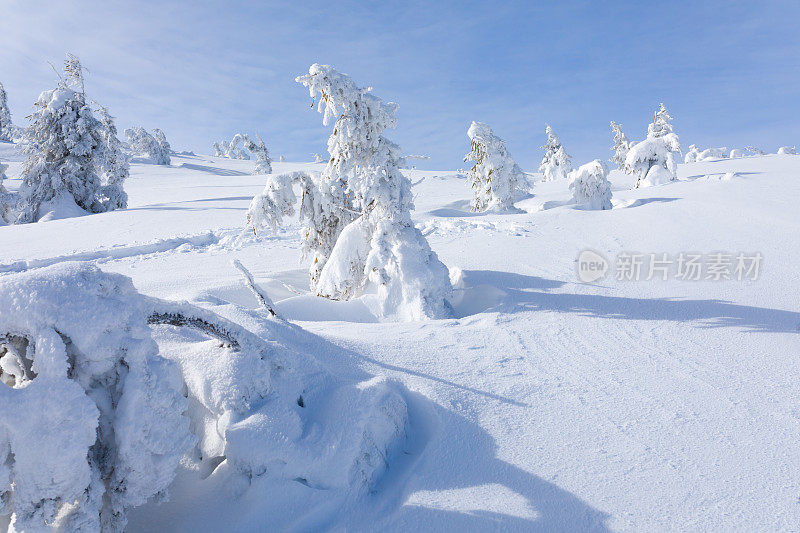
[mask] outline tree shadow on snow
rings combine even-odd
[[[492,435],[479,425],[456,412],[445,408],[417,393],[410,392],[406,394],[409,409],[409,434],[401,456],[390,464],[387,472],[370,497],[365,514],[378,511],[380,515],[373,518],[376,529],[403,529],[433,531],[609,531],[605,524],[609,514],[592,507],[577,496],[542,478],[498,458],[498,447]],[[365,523],[366,516],[356,513],[352,523]]]
[[[510,312],[525,310],[536,310],[573,313],[585,316],[603,318],[684,322],[694,322],[703,328],[739,327],[756,332],[800,332],[800,313],[790,311],[743,305],[715,299],[703,300],[660,298],[646,299],[589,294],[542,292],[560,286],[562,282],[535,277],[503,272],[479,271],[465,271],[462,294],[454,307],[459,318],[491,310]]]
[[[182,168],[199,171],[221,176],[248,176],[252,174],[245,172],[239,171],[204,165],[188,163],[183,163],[177,168]]]

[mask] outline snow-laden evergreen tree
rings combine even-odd
[[[648,127],[647,138],[631,147],[626,157],[625,172],[637,175],[636,188],[642,185],[654,185],[666,183],[677,179],[677,159],[681,154],[681,148],[678,136],[674,133],[671,122],[672,118],[662,103],[659,110],[655,112],[653,122]]]
[[[17,223],[36,222],[49,211],[75,212],[75,205],[88,212],[102,212],[112,207],[103,204],[102,181],[98,174],[98,164],[102,159],[105,143],[102,124],[96,119],[86,101],[82,68],[77,58],[69,54],[65,63],[65,77],[56,89],[43,92],[36,103],[30,126],[25,130],[23,149],[28,158],[23,169]]]
[[[583,165],[570,173],[571,182],[569,186],[573,193],[573,200],[576,204],[585,206],[590,209],[601,210],[612,209],[611,196],[611,185],[607,178],[608,170],[604,162],[598,159]]]
[[[622,125],[613,121],[610,123],[614,136],[614,145],[611,149],[614,153],[611,161],[617,164],[617,168],[624,171],[625,159],[632,143],[628,140],[626,135],[622,130]]]
[[[214,142],[212,146],[214,150],[215,154],[213,154],[217,157],[224,157],[225,153],[222,149],[222,148],[218,142]]]
[[[171,161],[169,147],[168,143],[164,144],[157,139],[143,128],[144,127],[136,127],[128,128],[124,132],[133,153],[149,158],[154,164],[161,165],[170,165]],[[161,130],[154,130],[154,132]]]
[[[473,211],[514,211],[515,194],[518,183],[526,183],[526,177],[509,153],[503,140],[496,136],[488,125],[480,122],[473,122],[467,132],[471,142],[471,152],[465,156],[464,161],[471,161],[476,163],[468,172],[468,178],[474,194],[471,204]]]
[[[729,158],[732,159],[743,158],[744,154],[742,150],[740,149],[732,149],[729,154]]]
[[[279,157],[279,161],[282,162],[286,162],[286,159],[284,155],[282,155]]]
[[[320,296],[336,299],[348,299],[374,290],[377,294],[378,314],[406,319],[448,316],[451,312],[447,299],[451,290],[448,272],[411,220],[412,198],[410,182],[400,171],[397,162],[401,149],[381,135],[386,128],[395,126],[397,105],[385,102],[370,93],[370,88],[358,88],[351,78],[326,65],[313,64],[307,73],[296,80],[307,87],[313,99],[319,98],[318,110],[324,114],[323,122],[326,126],[334,119],[334,130],[328,141],[329,160],[319,177],[300,172],[269,177],[264,193],[254,198],[247,218],[254,228],[262,221],[280,222],[281,217],[292,213],[296,198],[291,186],[299,184],[302,192],[300,216],[306,223],[304,230],[304,249],[314,257],[310,270],[311,288]]]
[[[689,150],[686,154],[684,160],[685,163],[692,163],[697,161],[700,151],[696,145],[693,144],[689,146]]]
[[[543,175],[542,181],[549,181],[566,178],[571,169],[571,157],[567,154],[558,137],[553,131],[550,125],[546,125],[546,133],[548,138],[546,144],[542,147],[545,151],[539,170]]]
[[[765,151],[757,147],[753,146],[746,146],[745,149],[749,154],[756,156],[765,155],[766,153]]]
[[[0,226],[5,224],[14,222],[14,218],[13,214],[16,201],[16,195],[13,195],[4,187],[3,182],[6,178],[5,172],[8,168],[8,166],[0,162]]]
[[[167,156],[171,155],[173,152],[164,132],[158,128],[154,128],[152,131],[153,136],[156,141],[160,146],[163,153],[167,154]]]
[[[316,163],[321,163],[325,162],[325,160],[320,154],[316,153],[314,153],[313,156],[313,162]]]
[[[7,94],[1,82],[0,84],[0,141],[8,142],[12,141],[14,127],[11,118],[10,110],[8,106]]]
[[[272,172],[271,161],[268,150],[264,142],[260,136],[256,135],[257,142],[253,141],[248,135],[244,135],[243,138],[244,147],[255,157],[256,161],[255,168],[253,174],[269,174]]]
[[[99,152],[99,169],[102,174],[103,185],[100,194],[100,202],[105,206],[106,210],[123,209],[127,207],[128,197],[123,188],[123,184],[129,176],[129,162],[123,150],[122,145],[117,136],[117,130],[114,120],[106,107],[98,106],[98,113],[102,127],[102,133],[103,143]]]
[[[778,149],[777,154],[780,155],[797,155],[797,151],[796,147],[792,146],[783,146]]]

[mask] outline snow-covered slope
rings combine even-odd
[[[469,211],[470,190],[464,174],[410,171],[416,205],[415,220],[445,265],[463,270],[455,302],[456,319],[405,323],[379,322],[362,301],[334,302],[309,296],[306,266],[300,263],[297,227],[266,235],[241,234],[249,200],[263,189],[264,177],[249,175],[254,163],[206,156],[174,156],[170,167],[132,164],[128,210],[27,225],[0,227],[0,273],[11,273],[72,260],[91,260],[104,270],[127,275],[141,294],[185,301],[220,311],[230,304],[256,310],[258,304],[231,263],[235,257],[248,267],[284,317],[340,346],[327,352],[323,341],[309,348],[335,368],[396,379],[407,386],[408,428],[401,452],[393,455],[373,491],[348,500],[322,486],[255,475],[248,484],[232,484],[223,467],[205,480],[195,471],[183,468],[171,488],[171,502],[142,505],[130,513],[129,530],[197,531],[347,528],[377,530],[797,530],[800,526],[800,364],[800,313],[798,307],[800,156],[776,155],[678,165],[679,182],[631,191],[633,177],[611,172],[614,210],[592,211],[574,208],[566,180],[537,184],[534,196],[516,203],[523,213],[475,215]],[[662,253],[762,253],[763,260],[758,280],[684,281],[616,281],[614,268],[604,280],[584,284],[576,277],[576,257],[589,248],[612,260],[621,252]],[[8,177],[18,176],[21,159],[0,143],[0,162],[12,161]],[[320,164],[273,163],[273,172],[322,169]],[[257,453],[259,441],[242,444]],[[168,349],[166,333],[158,341]]]

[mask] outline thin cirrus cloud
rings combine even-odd
[[[798,2],[744,3],[558,3],[508,2],[498,6],[483,2],[220,2],[198,1],[156,2],[57,2],[0,0],[3,30],[0,34],[0,80],[5,85],[16,121],[22,124],[39,92],[54,85],[55,76],[48,62],[58,65],[67,51],[78,55],[89,69],[87,91],[116,115],[121,129],[135,124],[164,129],[174,147],[208,153],[211,143],[240,131],[262,134],[274,156],[285,155],[291,160],[309,160],[312,153],[324,151],[328,130],[310,107],[308,93],[293,80],[314,62],[331,63],[382,98],[400,103],[398,129],[387,134],[408,152],[432,156],[419,166],[457,169],[468,148],[466,130],[473,119],[489,123],[525,169],[534,170],[541,157],[545,123],[551,123],[576,162],[610,156],[610,119],[622,123],[631,139],[641,138],[658,102],[666,102],[683,143],[710,146],[757,144],[772,150],[783,144],[800,144],[797,122],[788,118],[800,112],[800,41],[793,22],[800,18]]]

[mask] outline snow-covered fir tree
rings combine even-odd
[[[152,131],[153,136],[160,146],[163,153],[170,155],[173,153],[170,144],[167,140],[165,133],[159,128],[154,128]]]
[[[123,150],[122,145],[117,136],[117,130],[114,120],[106,107],[98,106],[99,119],[102,126],[102,133],[103,143],[100,150],[99,169],[102,174],[103,185],[101,191],[101,203],[106,206],[107,210],[122,209],[126,208],[128,197],[123,188],[123,184],[129,176],[129,162]]]
[[[149,158],[154,164],[161,165],[170,165],[171,161],[169,147],[169,143],[163,144],[157,139],[143,128],[137,126],[125,130],[125,135],[129,145],[134,154],[140,155]],[[154,132],[162,130],[154,130]]]
[[[16,197],[10,193],[3,184],[3,182],[6,178],[5,172],[9,167],[1,162],[0,163],[0,226],[14,222],[13,215],[14,209],[14,205],[16,202]]]
[[[23,168],[22,177],[23,182],[19,192],[19,210],[17,223],[36,222],[50,211],[74,214],[76,206],[87,212],[101,212],[118,207],[104,202],[103,184],[98,172],[105,150],[104,127],[94,116],[86,98],[81,64],[76,57],[68,55],[65,65],[65,77],[56,89],[43,92],[36,102],[30,125],[25,131],[23,149],[27,159]]]
[[[746,146],[745,149],[749,154],[756,156],[765,155],[766,153],[765,151],[757,147],[753,146]]]
[[[468,172],[468,178],[474,194],[471,206],[474,211],[509,211],[514,210],[515,193],[518,184],[526,181],[525,175],[510,155],[503,140],[496,136],[488,125],[480,122],[473,122],[467,132],[471,142],[471,152],[465,156],[464,161],[470,161],[476,163]]]
[[[633,145],[626,156],[625,167],[626,172],[637,176],[636,186],[662,184],[677,179],[677,160],[681,154],[681,148],[678,136],[674,133],[671,122],[672,118],[662,103],[654,115],[654,120],[648,127],[647,139]]]
[[[11,142],[12,140],[14,127],[11,118],[10,110],[8,106],[7,94],[1,82],[0,84],[0,141]]]
[[[310,274],[312,288],[318,295],[334,299],[348,299],[369,292],[376,292],[379,315],[411,319],[448,316],[452,313],[448,300],[451,290],[448,272],[411,220],[412,198],[410,182],[400,171],[397,163],[401,149],[382,135],[385,129],[396,125],[397,104],[384,102],[372,94],[369,88],[358,88],[351,78],[326,65],[313,64],[307,73],[296,80],[307,87],[313,99],[319,98],[318,110],[324,114],[323,123],[327,125],[335,119],[334,130],[328,141],[329,160],[319,177],[304,173],[283,174],[269,178],[263,194],[254,198],[248,213],[248,221],[255,226],[261,221],[280,221],[281,216],[291,214],[296,197],[290,187],[299,184],[303,192],[300,215],[304,222],[305,250],[313,256]]]
[[[684,163],[692,163],[697,161],[700,151],[696,145],[693,144],[689,146],[689,150],[686,154],[684,159]]]
[[[222,149],[222,148],[218,142],[214,142],[212,146],[214,150],[215,154],[213,154],[217,157],[224,157],[225,153]]]
[[[628,140],[626,135],[622,130],[622,125],[613,121],[610,123],[614,136],[614,145],[611,149],[614,153],[611,161],[617,164],[618,169],[623,170],[625,165],[625,159],[632,143]]]
[[[542,148],[546,150],[538,171],[543,172],[543,177],[542,181],[549,181],[566,178],[571,169],[571,157],[567,154],[558,137],[553,131],[550,125],[546,125],[546,133],[548,138],[546,143]]]
[[[255,157],[256,161],[253,174],[269,174],[272,172],[271,161],[268,150],[264,142],[260,136],[256,135],[257,142],[253,141],[248,135],[244,135],[243,143],[245,148]]]
[[[286,160],[285,156],[283,155],[282,154],[279,158],[280,163],[281,162],[285,162]]]
[[[325,162],[325,160],[320,154],[316,153],[314,153],[313,156],[313,162],[316,163],[321,163]]]
[[[571,182],[569,186],[573,193],[573,200],[576,204],[585,206],[590,209],[603,210],[612,209],[611,196],[612,198],[611,185],[607,178],[608,170],[604,162],[598,159],[583,165],[570,173]]]

